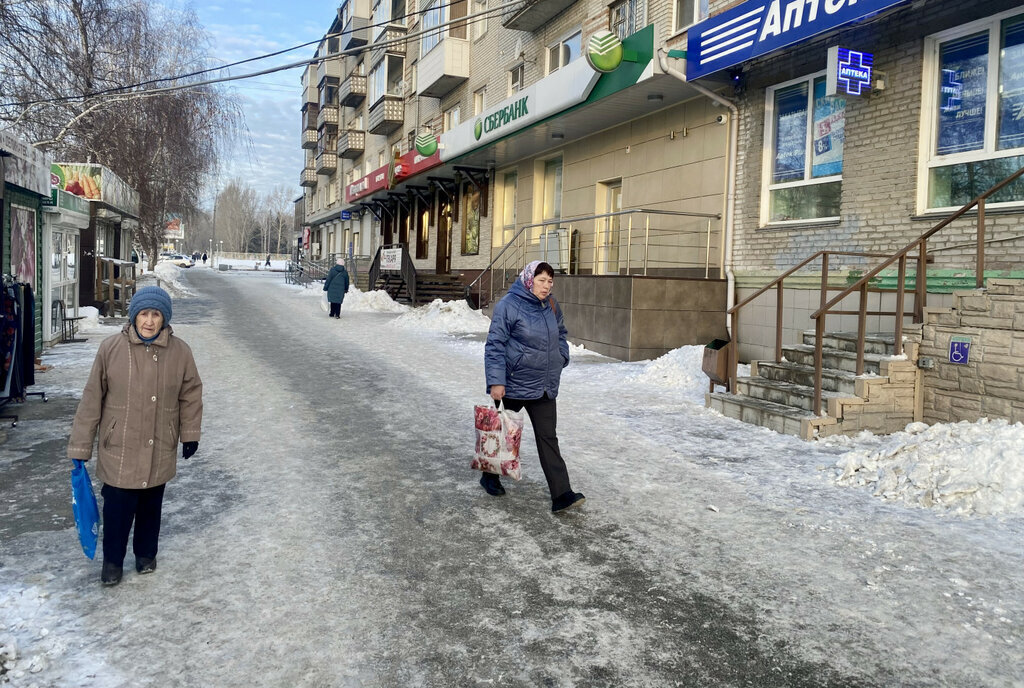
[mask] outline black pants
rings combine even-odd
[[[340,302],[336,303],[331,301],[330,306],[330,310],[329,317],[340,317],[340,311],[342,303]]]
[[[556,401],[545,394],[541,399],[529,400],[519,400],[506,397],[502,400],[506,408],[517,412],[525,407],[534,431],[540,463],[546,478],[552,500],[571,490],[570,482],[565,463],[560,453],[556,432],[557,416]]]
[[[103,498],[103,550],[104,562],[123,565],[126,553],[129,534],[134,520],[133,552],[136,558],[155,558],[157,554],[161,518],[161,514],[165,485],[144,489],[124,489],[105,484],[100,491]]]

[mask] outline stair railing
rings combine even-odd
[[[483,270],[465,289],[466,299],[472,307],[484,307],[494,299],[496,293],[506,290],[526,263],[534,259],[546,260],[556,269],[572,274],[615,274],[646,275],[655,270],[687,270],[709,278],[712,268],[713,221],[722,218],[717,214],[635,208],[606,213],[553,219],[521,226]],[[693,220],[693,228],[681,224],[679,217]],[[672,226],[660,226],[657,219],[663,219]],[[529,230],[538,230],[535,236]]]
[[[894,355],[901,355],[903,350],[902,334],[904,317],[912,316],[915,323],[922,322],[927,300],[927,275],[928,239],[977,206],[977,213],[975,250],[976,288],[984,287],[985,249],[985,204],[987,199],[1024,175],[1023,167],[949,215],[901,249],[892,254],[860,253],[824,251],[815,254],[789,270],[746,299],[729,309],[733,341],[738,341],[738,313],[741,308],[773,287],[777,289],[776,324],[776,362],[781,360],[782,305],[783,301],[782,283],[785,279],[805,266],[820,258],[822,262],[819,301],[819,308],[810,316],[815,322],[814,367],[814,413],[820,416],[822,396],[823,346],[827,315],[857,315],[856,375],[863,375],[867,315],[894,315]],[[827,293],[838,289],[828,285],[828,269],[829,257],[838,255],[886,258],[881,263],[866,272],[857,280],[841,289],[837,295],[828,300]],[[867,311],[867,295],[871,282],[883,270],[897,263],[896,303],[893,311]],[[905,312],[905,305],[908,257],[916,261],[916,270],[914,276],[914,306],[911,312]],[[738,360],[737,347],[730,348],[729,375],[730,389],[735,389]],[[835,310],[836,306],[856,291],[859,300],[856,311]]]

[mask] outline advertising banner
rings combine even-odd
[[[55,188],[63,190],[91,201],[101,201],[116,210],[127,215],[138,216],[140,203],[138,193],[130,187],[109,169],[101,165],[59,162],[50,166],[50,183]]]
[[[168,240],[184,240],[184,226],[182,217],[177,214],[168,214],[165,223],[164,239]]]
[[[47,172],[49,168],[49,162],[46,156],[36,148],[4,131],[0,131],[0,150],[10,154],[4,165],[6,182],[23,188],[43,196],[50,195],[50,186]]]

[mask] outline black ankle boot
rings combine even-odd
[[[111,586],[117,585],[121,581],[123,572],[122,566],[105,561],[102,566],[101,581],[104,585]]]
[[[137,557],[136,562],[136,569],[139,574],[146,574],[154,572],[157,567],[156,558]]]
[[[484,472],[481,478],[480,483],[487,493],[493,496],[500,496],[506,494],[505,490],[501,484],[499,476],[495,474]]]
[[[552,500],[552,512],[557,513],[581,504],[585,501],[585,496],[581,493],[570,491],[564,493],[558,497]]]

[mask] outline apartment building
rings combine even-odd
[[[709,96],[709,87],[695,87],[665,69],[663,48],[684,42],[687,28],[707,12],[703,0],[555,0],[512,2],[490,0],[344,0],[303,79],[302,140],[307,162],[301,173],[310,256],[374,255],[381,246],[400,246],[420,273],[456,274],[472,289],[473,299],[486,308],[526,260],[545,258],[560,272],[558,292],[575,339],[607,354],[633,360],[654,356],[687,343],[703,343],[724,333],[724,225],[729,111]]]
[[[735,279],[736,303],[817,252],[824,250],[887,254],[902,248],[1024,164],[1024,4],[1010,0],[968,3],[951,0],[749,0],[742,2],[711,0],[709,15],[687,31],[686,75],[693,83],[719,83],[723,74],[735,85],[727,96],[738,109],[735,218],[728,267]],[[950,306],[954,290],[975,288],[978,211],[970,211],[927,242],[927,306]],[[988,200],[985,210],[985,277],[1024,277],[1024,185],[1018,181]],[[815,325],[808,315],[819,307],[820,262],[786,281],[784,341],[798,342],[800,332]],[[774,298],[763,298],[740,312],[740,358],[771,358],[774,354],[776,310]],[[849,283],[881,259],[832,255],[829,270],[832,284]],[[828,330],[855,330],[856,314],[829,317]],[[871,310],[895,311],[894,294],[871,294]],[[869,331],[893,331],[892,316],[868,316]],[[896,266],[880,274],[876,286],[890,290],[898,283]]]

